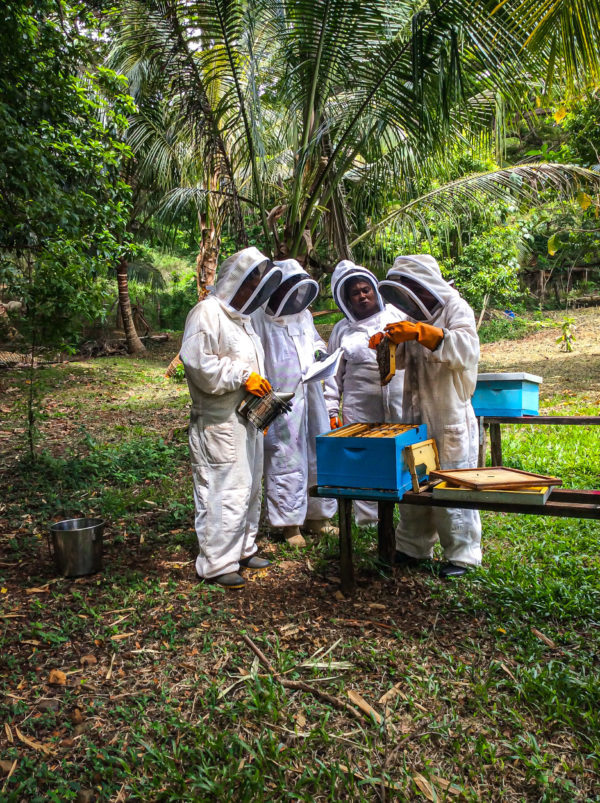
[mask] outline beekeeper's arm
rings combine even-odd
[[[255,377],[259,377],[243,362],[225,355],[219,356],[219,344],[220,322],[214,308],[201,303],[195,311],[191,321],[187,322],[180,354],[180,358],[184,364],[186,375],[195,386],[205,393],[219,395],[237,390],[248,385]]]
[[[323,384],[324,388],[324,396],[329,418],[331,429],[336,428],[342,424],[339,419],[340,403],[343,392],[344,379],[346,368],[346,361],[342,355],[335,375],[325,380]],[[339,346],[339,334],[334,328],[329,341],[327,349],[330,354],[334,352]]]
[[[465,301],[461,299],[456,303],[448,302],[453,306],[446,318],[446,322],[443,328],[443,339],[437,348],[432,352],[430,359],[436,362],[444,363],[453,371],[476,368],[479,360],[480,348],[476,327],[474,313]]]

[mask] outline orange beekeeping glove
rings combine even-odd
[[[331,430],[336,429],[342,426],[342,425],[338,416],[334,416],[330,417],[330,428]]]
[[[252,372],[244,384],[246,390],[255,395],[261,397],[267,394],[271,389],[271,385],[266,379],[256,372]]]
[[[417,340],[419,343],[432,351],[436,349],[444,338],[443,329],[421,322],[398,321],[388,324],[385,328],[386,335],[393,343],[398,344],[413,340]]]
[[[378,332],[371,336],[368,344],[370,349],[376,349],[379,344],[386,336],[384,332]]]

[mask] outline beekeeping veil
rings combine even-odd
[[[377,312],[381,312],[384,308],[384,302],[378,289],[378,282],[376,276],[370,271],[363,266],[359,266],[348,260],[342,260],[336,267],[332,275],[331,283],[332,293],[335,303],[348,319],[354,322],[358,320],[353,312],[349,301],[348,292],[353,283],[358,280],[364,281],[370,284],[373,288],[378,306]]]
[[[243,315],[249,315],[262,305],[276,289],[281,279],[282,271],[277,267],[255,247],[250,247],[232,255],[221,264],[215,286],[215,295],[227,305]]]
[[[449,299],[458,293],[443,278],[438,264],[433,256],[426,254],[398,256],[387,275],[386,279],[379,284],[379,289],[385,301],[393,305],[413,320],[430,323],[435,320]]]
[[[269,316],[276,317],[286,316],[299,313],[308,307],[317,297],[319,290],[318,283],[312,279],[309,275],[294,258],[282,261],[274,262],[275,266],[281,270],[282,276],[281,282],[266,304],[265,311]]]

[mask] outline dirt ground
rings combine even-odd
[[[547,313],[547,318],[561,323],[567,316],[575,319],[575,340],[572,353],[563,352],[556,340],[561,334],[560,326],[543,328],[520,340],[505,340],[481,345],[480,372],[507,371],[523,371],[544,377],[540,392],[542,400],[547,399],[568,387],[572,393],[589,393],[591,405],[600,403],[600,311],[597,307],[560,313]]]

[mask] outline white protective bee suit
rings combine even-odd
[[[330,518],[337,511],[337,502],[333,500],[307,497],[308,486],[316,483],[316,436],[330,428],[321,382],[301,383],[301,376],[308,367],[314,363],[317,350],[326,353],[327,347],[316,330],[311,314],[307,308],[318,295],[318,285],[294,258],[275,263],[282,271],[281,285],[263,308],[253,314],[253,325],[263,344],[266,374],[274,389],[286,392],[295,391],[291,412],[279,416],[269,427],[264,444],[265,453],[264,472],[266,512],[270,525],[276,527],[302,526],[306,519],[321,520]]]
[[[377,288],[377,277],[367,269],[344,259],[336,267],[332,275],[331,283],[333,298],[346,317],[334,325],[327,347],[330,353],[341,347],[343,353],[337,374],[333,379],[325,382],[325,397],[330,418],[338,416],[341,402],[344,425],[354,423],[394,423],[402,421],[402,402],[404,371],[399,370],[386,386],[382,386],[375,353],[368,345],[370,336],[383,329],[386,324],[406,318],[395,307],[385,304]],[[373,285],[379,307],[378,312],[365,319],[357,320],[347,302],[345,290],[346,282],[357,277]],[[377,503],[354,502],[356,524],[363,525],[376,522],[378,518]]]
[[[252,372],[264,375],[264,356],[261,343],[252,326],[250,315],[277,287],[282,273],[255,248],[247,248],[224,261],[220,268],[214,292],[196,305],[187,316],[180,353],[192,401],[189,442],[192,465],[195,506],[195,524],[199,545],[196,569],[199,576],[206,579],[237,571],[240,559],[253,555],[257,549],[255,542],[259,524],[263,459],[263,434],[235,411],[246,394],[244,384]],[[236,294],[251,275],[259,282],[240,310],[231,306]]]
[[[443,340],[432,352],[415,340],[397,345],[396,364],[405,368],[403,415],[406,422],[427,424],[428,436],[436,439],[442,469],[467,468],[476,467],[478,458],[478,428],[471,402],[477,379],[479,343],[473,311],[465,300],[442,277],[437,261],[428,254],[398,257],[379,288],[383,297],[406,313],[410,320],[424,322],[443,330]],[[459,566],[472,566],[481,564],[481,524],[478,510],[425,508],[401,504],[399,525],[396,532],[396,546],[399,551],[416,558],[430,557],[439,536],[446,560]],[[425,295],[419,292],[421,287],[425,288]]]

